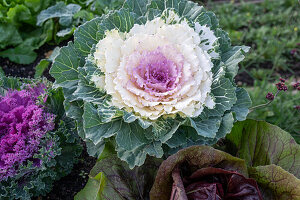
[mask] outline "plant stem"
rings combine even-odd
[[[265,107],[271,104],[276,98],[280,91],[281,90],[277,90],[277,91],[275,95],[273,100],[268,102],[264,104],[259,105],[252,107],[249,109],[249,113],[250,113],[255,110],[258,109]]]

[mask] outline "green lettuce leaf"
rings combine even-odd
[[[76,4],[69,4],[67,5],[63,2],[58,2],[57,4],[48,8],[40,13],[37,18],[37,25],[39,26],[49,19],[54,18],[59,18],[59,23],[63,26],[69,26],[72,22],[72,18],[74,14],[78,12],[81,8],[82,7]]]
[[[232,153],[238,157],[246,160],[248,166],[254,167],[274,164],[289,172],[298,178],[300,178],[300,147],[295,141],[290,134],[286,132],[278,127],[263,121],[256,121],[251,119],[241,122],[237,122],[234,126],[231,133],[225,137],[230,144],[228,148],[236,150]]]
[[[5,6],[1,8],[0,16],[1,20],[0,29],[0,41],[1,57],[5,57],[16,63],[21,64],[30,64],[35,60],[37,55],[34,51],[40,47],[44,44],[52,39],[53,33],[55,30],[53,25],[54,21],[48,21],[44,23],[42,27],[35,26],[38,13],[52,4],[54,2],[51,0],[19,0],[17,1],[3,1]]]
[[[265,199],[279,200],[300,199],[300,174],[299,170],[300,166],[300,147],[294,140],[291,135],[278,127],[263,121],[258,121],[249,119],[242,122],[237,122],[234,126],[230,134],[226,135],[226,150],[236,156],[245,160],[248,167],[249,177],[254,178],[257,182]]]
[[[33,51],[32,47],[30,46],[25,46],[21,45],[17,47],[5,50],[0,52],[0,56],[3,57],[9,58],[12,61],[16,63],[23,64],[29,64],[33,62],[37,57],[37,53]]]
[[[20,44],[23,40],[21,36],[17,30],[17,28],[13,25],[9,23],[1,23],[0,26],[0,47],[1,49],[11,45],[16,45]]]
[[[90,173],[88,182],[84,189],[77,194],[74,199],[77,200],[93,200],[108,199],[121,200],[125,199],[132,200],[140,200],[149,198],[149,192],[154,181],[155,174],[162,160],[154,159],[147,159],[145,163],[142,167],[137,167],[133,169],[129,169],[127,164],[118,158],[114,151],[114,147],[107,143],[105,147],[104,151],[101,155],[96,164],[93,168]]]
[[[273,164],[271,165],[262,166],[254,167],[249,169],[249,176],[255,179],[259,185],[261,189],[262,193],[264,199],[281,200],[300,200],[300,180],[290,173],[286,171],[279,166]]]

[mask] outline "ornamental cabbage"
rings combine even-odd
[[[9,91],[5,97],[0,97],[0,170],[0,181],[4,180],[15,175],[18,170],[18,166],[23,164],[28,160],[35,161],[38,166],[40,161],[33,159],[33,155],[39,150],[40,140],[48,131],[52,131],[54,128],[54,123],[55,115],[45,112],[42,106],[36,104],[38,96],[42,94],[42,89],[46,87],[43,84],[35,88],[29,88],[28,90],[14,91]]]
[[[65,106],[68,116],[74,118],[77,122],[79,134],[86,141],[90,155],[99,155],[107,141],[114,143],[119,158],[127,162],[131,168],[142,165],[147,155],[158,157],[171,153],[187,146],[198,144],[213,144],[230,132],[234,122],[245,120],[251,103],[249,96],[244,89],[235,87],[234,78],[238,70],[238,63],[244,59],[244,54],[250,48],[242,46],[231,46],[228,34],[219,28],[218,21],[214,13],[206,11],[203,7],[186,0],[127,0],[121,9],[95,19],[79,27],[75,32],[75,40],[60,50],[60,54],[56,58],[50,71],[51,75],[56,79],[54,87],[62,87],[65,95]]]
[[[35,84],[30,80],[22,80],[26,83],[23,83],[16,78],[9,78],[0,74],[0,199],[20,199],[29,200],[33,196],[39,196],[44,195],[51,190],[54,181],[70,173],[74,163],[77,162],[77,158],[80,154],[82,149],[79,143],[79,139],[74,130],[75,126],[71,120],[63,116],[63,94],[61,90],[56,90],[48,89],[45,84],[37,80]]]
[[[133,112],[143,118],[155,120],[164,115],[169,115],[178,113],[185,117],[197,117],[201,113],[205,106],[212,109],[215,105],[215,103],[210,95],[212,80],[212,66],[211,57],[205,50],[209,50],[200,42],[208,38],[201,35],[188,25],[186,19],[181,22],[174,21],[180,17],[171,10],[167,19],[159,17],[147,22],[143,25],[135,24],[128,33],[120,33],[115,29],[106,32],[105,38],[98,42],[94,56],[97,65],[104,74],[104,76],[93,75],[92,79],[98,88],[103,89],[112,97],[112,105],[120,109],[124,108],[128,112]],[[209,29],[208,31],[213,36],[208,42],[212,45],[217,39]],[[216,52],[212,51],[210,55],[218,56]],[[199,23],[195,24],[200,27]]]

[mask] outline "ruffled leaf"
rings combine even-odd
[[[228,77],[232,81],[237,74],[238,72],[238,64],[245,58],[244,53],[246,53],[249,51],[250,47],[242,46],[243,47],[236,46],[234,47],[222,54],[222,60],[224,63],[226,67],[226,77]]]
[[[215,99],[216,106],[212,109],[205,108],[203,112],[200,116],[202,116],[202,118],[206,118],[212,116],[221,116],[223,115],[225,111],[230,110],[237,100],[235,90],[236,89],[232,84],[229,79],[222,77],[218,80],[215,80],[212,85],[211,92]]]
[[[90,140],[96,145],[101,142],[106,138],[113,136],[121,130],[122,124],[122,123],[117,119],[108,123],[103,123],[100,116],[99,116],[97,108],[90,103],[85,103],[84,106],[83,120],[83,124],[85,135],[86,138]]]
[[[245,89],[243,88],[236,88],[236,94],[237,100],[236,102],[231,109],[234,112],[235,116],[234,116],[237,121],[242,121],[246,120],[246,118],[249,112],[249,109],[252,104],[252,102],[249,95]]]
[[[148,9],[156,9],[161,11],[162,12],[167,9],[172,9],[172,8],[176,10],[180,16],[183,16],[190,20],[194,21],[195,20],[199,17],[202,12],[204,12],[204,8],[203,7],[198,5],[198,4],[191,1],[183,0],[162,0],[164,1],[158,0],[153,0],[149,2]]]
[[[102,103],[104,102],[106,96],[107,96],[105,92],[100,90],[94,85],[96,84],[92,84],[85,78],[89,78],[87,76],[87,71],[86,73],[85,68],[79,68],[80,73],[79,77],[80,79],[78,83],[78,86],[75,92],[74,91],[74,96],[76,96],[76,100],[82,100],[87,102]],[[88,61],[87,64],[85,65],[88,65]]]
[[[206,119],[202,119],[200,117],[196,118],[191,118],[189,119],[190,123],[187,123],[196,130],[198,134],[199,135],[204,137],[213,138],[215,137],[218,130],[220,126],[222,118],[220,117],[211,117]]]

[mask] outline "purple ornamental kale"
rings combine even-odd
[[[29,160],[33,161],[33,155],[38,151],[41,138],[49,131],[54,130],[54,122],[55,116],[44,111],[44,107],[40,105],[37,105],[38,97],[39,96],[44,93],[45,85],[41,85],[33,88],[29,87],[25,90],[17,91],[9,91],[5,97],[0,97],[0,181],[4,180],[16,174],[18,169],[18,166],[24,164]]]

